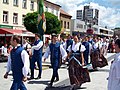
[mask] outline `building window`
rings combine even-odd
[[[22,24],[24,24],[24,21],[25,15],[22,15]]]
[[[34,10],[34,3],[35,2],[31,1],[30,6],[30,10]]]
[[[22,5],[22,7],[26,9],[27,7],[27,1],[25,0],[23,0]]]
[[[48,12],[48,7],[46,7],[46,12]]]
[[[83,25],[81,24],[77,24],[77,28],[79,28],[83,29]]]
[[[13,24],[18,24],[18,14],[17,13],[13,13]]]
[[[8,23],[8,11],[3,11],[3,23]]]
[[[69,29],[69,22],[67,22],[67,29]]]
[[[3,0],[3,4],[4,3],[8,4],[8,0]]]
[[[58,11],[56,9],[56,16],[58,16]]]
[[[14,6],[18,6],[18,0],[13,0],[13,4]]]
[[[64,28],[66,28],[66,21],[64,21]]]
[[[54,14],[54,9],[52,9],[52,14]]]

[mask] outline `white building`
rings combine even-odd
[[[84,21],[82,21],[78,19],[72,19],[71,24],[71,28],[72,32],[86,32],[87,28],[87,27]]]
[[[86,6],[85,5],[83,10],[77,10],[77,14],[76,18],[86,22],[87,23],[91,24],[92,25],[98,25],[99,11],[99,10],[91,8],[93,7],[89,5]]]
[[[0,9],[1,7],[0,12],[0,28],[7,28],[16,29],[20,29],[24,30],[23,29],[25,30],[25,28],[23,24],[23,20],[25,16],[27,13],[31,13],[37,11],[37,3],[36,1],[38,0],[0,0]],[[60,10],[61,6],[50,2],[45,0],[44,1],[44,6],[45,4],[44,9],[44,11],[47,11],[52,13],[57,16],[58,16],[58,20],[60,15]]]
[[[34,2],[30,0],[1,0],[0,3],[1,8],[0,13],[0,19],[1,17],[0,22],[0,28],[5,28],[20,29],[25,29],[23,25],[23,19],[28,12],[32,12],[37,11],[37,3]]]
[[[110,29],[102,27],[95,25],[93,26],[92,27],[93,31],[94,29],[94,34],[107,36],[113,36],[114,35],[114,31]]]
[[[44,10],[45,12],[49,12],[53,14],[58,17],[59,20],[60,18],[60,10],[61,6],[57,4],[50,2],[46,0],[44,0]]]
[[[71,27],[72,33],[87,33],[88,28],[89,29],[85,23],[85,22],[78,19],[72,19],[71,22]],[[93,30],[93,34],[107,36],[113,36],[114,35],[114,31],[110,29],[102,27],[97,25],[94,25],[90,28]]]

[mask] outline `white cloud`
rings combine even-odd
[[[107,26],[111,28],[113,28],[117,26],[120,22],[119,19],[120,13],[120,9],[116,9],[108,7],[107,8],[103,6],[99,6],[101,5],[95,3],[91,3],[91,6],[93,6],[93,8],[97,8],[99,11],[99,24],[102,26]]]
[[[107,26],[113,28],[117,26],[118,24],[120,28],[120,19],[119,21],[120,13],[120,9],[117,9],[108,7],[102,6],[97,3],[90,2],[92,3],[89,4],[93,7],[91,8],[95,8],[99,10],[99,25],[104,26],[102,27]],[[86,3],[83,5],[80,4],[85,1],[87,0],[48,0],[50,1],[58,4],[62,6],[63,10],[70,14],[72,17],[73,18],[75,19],[76,17],[76,10],[82,10],[85,5],[87,5],[87,3]],[[110,0],[110,2],[114,4],[114,3],[118,2],[116,3],[120,2],[119,0],[114,1],[116,0]]]
[[[120,0],[109,0],[109,1],[112,5],[116,5],[116,6],[120,5]]]

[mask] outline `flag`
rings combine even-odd
[[[39,9],[38,7],[38,32],[40,35],[44,35],[44,33],[46,30],[46,22],[44,10],[44,0],[39,0],[38,5]]]

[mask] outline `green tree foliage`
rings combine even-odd
[[[57,16],[54,15],[48,12],[45,13],[46,19],[46,34],[49,34],[54,33],[59,34],[61,30],[61,27],[60,22],[57,17]]]
[[[48,12],[45,12],[46,24],[46,30],[45,34],[50,34],[54,33],[59,34],[61,30],[61,27],[60,22],[57,17],[57,16],[54,15]],[[24,19],[24,25],[28,31],[35,33],[39,32],[38,31],[37,24],[38,20],[37,22],[38,14],[37,12],[32,12],[34,13],[28,13]]]
[[[34,13],[29,13],[25,16],[24,21],[24,25],[28,31],[32,32],[33,33],[37,33],[38,32],[37,25],[38,20],[37,22],[38,14],[37,12],[32,12]]]

